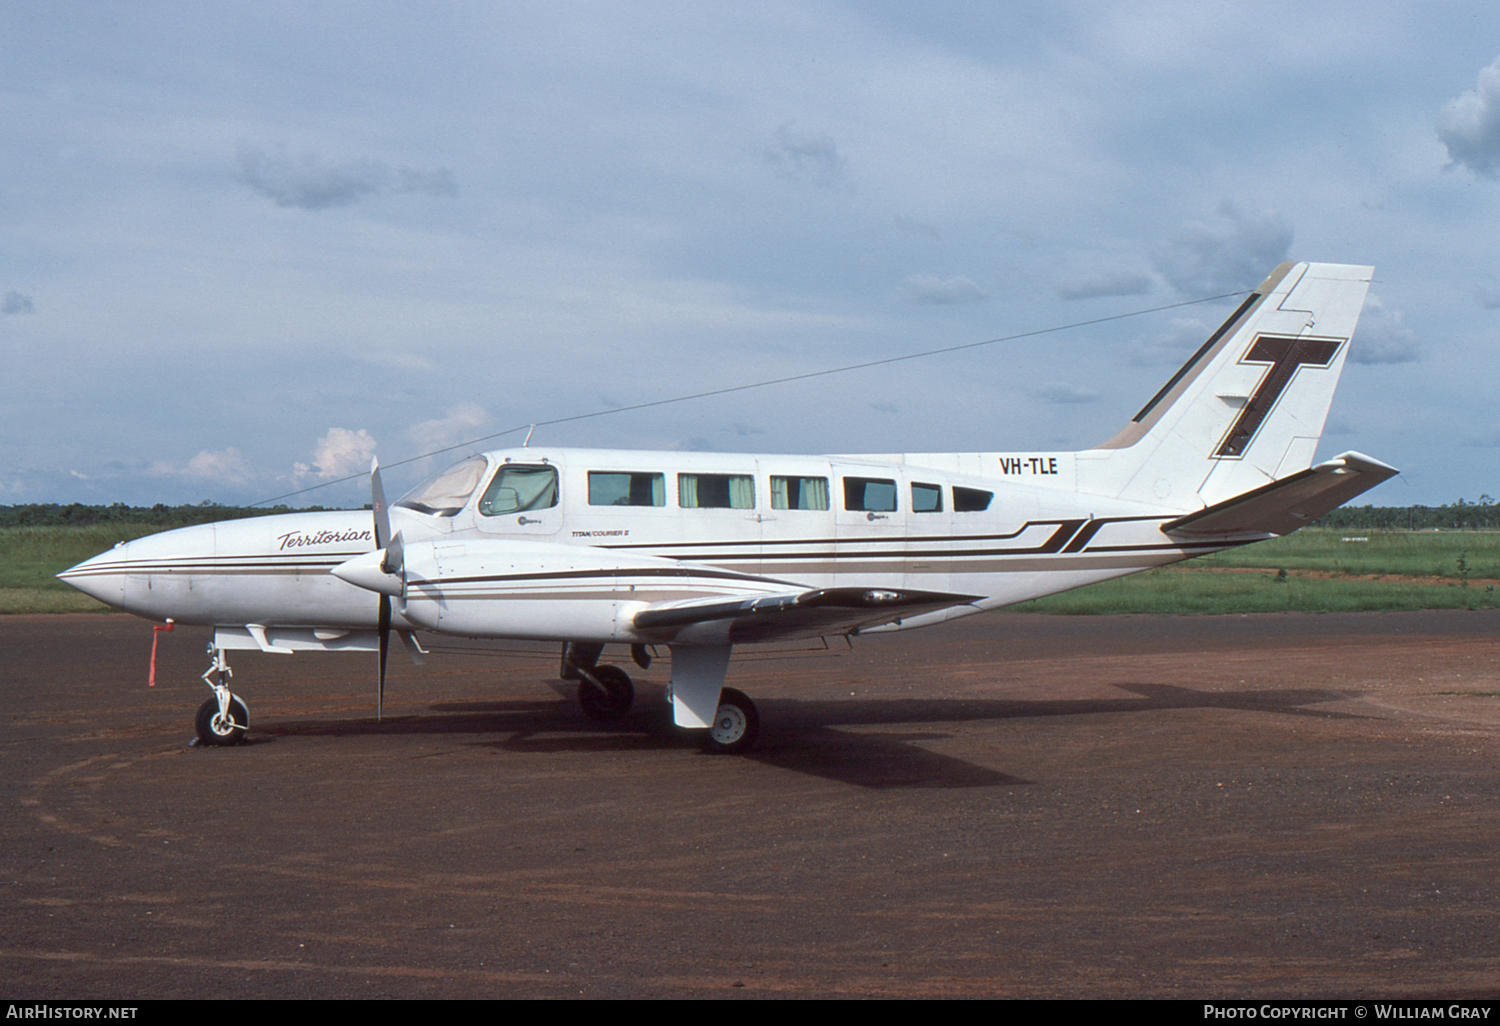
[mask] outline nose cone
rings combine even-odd
[[[355,557],[340,564],[330,571],[333,576],[355,586],[394,597],[400,596],[402,589],[402,577],[386,572],[381,568],[386,556],[386,550],[376,550]]]
[[[200,621],[190,618],[205,609],[201,581],[195,577],[214,553],[214,524],[179,528],[122,543],[58,575],[59,579],[113,607],[152,619],[170,617],[184,623]]]
[[[125,602],[126,576],[125,567],[129,557],[129,544],[121,542],[112,549],[91,558],[57,575],[58,579],[102,602],[114,608],[124,608]]]

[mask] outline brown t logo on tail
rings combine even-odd
[[[1240,457],[1258,429],[1286,388],[1300,365],[1328,367],[1345,339],[1313,339],[1276,336],[1260,336],[1239,363],[1268,363],[1270,367],[1215,453],[1219,457]]]

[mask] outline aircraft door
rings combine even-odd
[[[841,577],[846,574],[852,579],[840,583],[876,586],[903,586],[907,571],[904,540],[907,523],[907,504],[904,500],[902,476],[891,467],[835,467],[834,476],[838,562]]]
[[[561,529],[562,509],[559,499],[559,475],[556,467],[547,463],[531,464],[505,463],[495,474],[477,503],[475,522],[477,527],[486,533],[536,537],[554,536]]]

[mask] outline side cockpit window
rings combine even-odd
[[[557,470],[548,464],[539,466],[506,464],[497,473],[478,504],[480,513],[489,516],[539,510],[556,506],[558,501]]]
[[[427,515],[449,517],[456,515],[465,505],[483,477],[488,465],[485,457],[475,456],[444,470],[418,485],[400,498],[395,504]]]

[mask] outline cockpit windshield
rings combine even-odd
[[[464,506],[483,478],[488,466],[487,460],[481,456],[474,456],[437,474],[418,485],[400,498],[395,505],[429,515],[449,517],[456,515]]]

